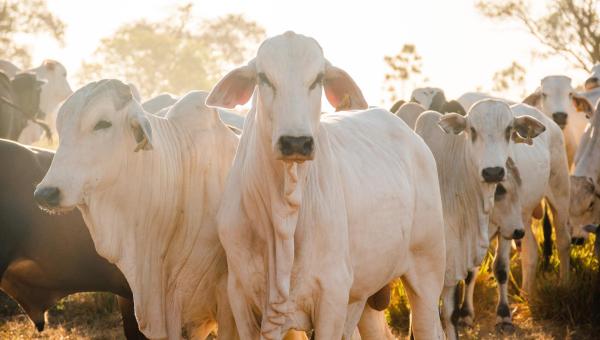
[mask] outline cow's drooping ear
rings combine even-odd
[[[231,109],[235,108],[236,105],[243,105],[249,101],[254,91],[257,76],[254,61],[251,61],[248,65],[236,68],[223,77],[213,88],[210,92],[206,100],[206,105],[210,107],[215,107]]]
[[[546,129],[544,125],[540,121],[533,117],[526,115],[514,118],[512,125],[514,132],[511,137],[515,143],[525,143],[530,145],[533,143],[532,139],[543,133]]]
[[[329,102],[337,111],[346,110],[354,110],[367,109],[368,105],[360,89],[349,75],[343,70],[334,66],[333,67],[328,61],[326,64],[323,85],[326,96]]]
[[[535,92],[526,97],[522,102],[531,106],[537,106],[538,103],[541,98],[541,94],[539,91],[535,91]]]
[[[465,117],[457,113],[449,113],[439,118],[438,124],[445,132],[449,134],[451,133],[455,134],[459,134],[465,130],[467,123],[467,121]]]
[[[133,97],[130,87],[124,83],[118,80],[114,79],[107,80],[107,86],[110,88],[114,106],[117,111],[121,110],[132,101]]]
[[[572,101],[574,106],[578,112],[582,112],[585,113],[587,118],[591,118],[591,117],[593,113],[593,109],[592,105],[587,98],[584,97],[579,95],[574,94],[572,97]]]
[[[150,124],[145,114],[142,110],[137,110],[134,108],[128,113],[128,117],[129,123],[133,133],[135,140],[137,144],[133,152],[137,152],[140,150],[152,150],[152,129]]]

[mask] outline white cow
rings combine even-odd
[[[466,116],[453,113],[442,116],[439,112],[429,111],[425,112],[418,118],[415,130],[424,140],[430,148],[436,160],[444,210],[447,264],[444,281],[442,318],[448,339],[454,339],[458,337],[456,328],[458,319],[452,315],[459,312],[455,308],[454,296],[458,282],[466,278],[469,270],[478,267],[486,254],[489,244],[489,218],[492,211],[497,183],[505,180],[506,166],[510,153],[510,147],[513,143],[531,139],[544,131],[544,126],[536,119],[527,115],[515,117],[506,103],[495,100],[483,100],[473,105]]]
[[[510,145],[510,158],[506,168],[513,168],[512,173],[516,181],[507,181],[498,187],[496,193],[496,203],[492,215],[492,220],[500,220],[508,216],[503,205],[512,200],[517,200],[520,206],[522,225],[526,226],[521,256],[523,276],[523,288],[525,293],[531,294],[534,288],[538,254],[538,245],[531,227],[531,222],[533,212],[543,198],[547,199],[552,208],[560,262],[560,275],[563,282],[567,281],[569,270],[569,258],[570,234],[567,226],[569,198],[569,183],[567,159],[561,130],[553,121],[538,110],[526,104],[516,104],[510,107],[514,117],[527,115],[535,118],[545,126],[546,130],[533,140],[531,145],[520,143]],[[500,299],[497,308],[497,323],[503,327],[512,328],[511,314],[508,306],[507,289],[511,243],[507,237],[499,237],[494,264],[494,274],[497,279]],[[473,297],[473,289],[478,270],[473,270],[466,281],[467,293],[460,315],[465,323],[471,324],[474,318]],[[505,190],[503,195],[499,195],[498,189],[502,185]]]
[[[434,96],[439,93],[443,93],[442,89],[434,87],[420,87],[422,88],[417,88],[412,91],[410,101],[411,102],[419,103],[419,104],[428,109],[430,109],[433,101]]]
[[[225,339],[237,339],[237,334],[227,300],[225,255],[218,239],[215,217],[226,177],[239,140],[219,119],[216,111],[203,105],[207,93],[193,91],[176,103],[164,118],[145,113],[126,85],[116,80],[103,80],[88,85],[79,90],[62,106],[58,118],[60,144],[49,171],[36,190],[35,196],[41,204],[54,211],[71,209],[76,206],[81,210],[98,252],[121,270],[130,284],[135,302],[135,313],[141,331],[149,338],[179,339],[182,325],[187,326],[193,338],[204,339],[219,321],[219,335]]]
[[[588,123],[586,116],[592,114],[592,107],[589,101],[584,97],[574,92],[571,83],[571,78],[559,75],[554,75],[545,77],[541,80],[540,87],[532,94],[527,97],[523,102],[530,105],[534,106],[556,122],[563,130],[567,152],[567,156],[570,166],[572,163],[580,140]]]
[[[412,330],[416,339],[441,339],[443,335],[438,315],[438,299],[442,288],[445,253],[442,212],[434,159],[424,143],[405,124],[385,110],[377,109],[321,115],[321,97],[323,89],[333,107],[367,108],[366,103],[359,89],[347,73],[327,62],[319,45],[314,39],[289,32],[264,41],[253,60],[227,74],[213,89],[207,100],[207,105],[228,108],[245,103],[255,94],[218,214],[219,235],[226,252],[229,271],[229,295],[240,336],[244,339],[278,339],[286,329],[315,330],[315,339],[349,339],[358,322],[368,297],[397,277],[402,277],[412,308]]]
[[[419,103],[420,104],[427,109],[443,113],[455,112],[463,115],[467,114],[465,108],[456,100],[447,101],[444,91],[439,88],[423,87],[414,89],[411,96],[411,102]]]
[[[147,112],[155,114],[166,108],[171,107],[177,101],[177,97],[171,94],[167,93],[162,93],[145,101],[141,104],[144,110]]]
[[[414,130],[415,125],[418,118],[420,114],[427,110],[422,105],[417,103],[409,102],[401,106],[395,113],[398,117],[402,119],[410,128]]]
[[[598,152],[598,145],[599,143],[598,132],[600,128],[600,101],[596,106],[595,111],[590,119],[590,125],[582,137],[578,151],[575,160],[575,165],[573,173],[571,177],[571,196],[569,216],[569,221],[574,231],[580,232],[579,236],[587,238],[587,232],[596,230],[591,225],[600,223],[600,156]],[[585,233],[581,234],[585,229]]]
[[[38,79],[47,82],[41,87],[40,100],[40,110],[47,115],[44,120],[49,126],[52,132],[56,133],[56,114],[60,104],[73,92],[68,82],[66,70],[62,64],[53,60],[44,60],[40,66],[25,71],[35,73]],[[42,135],[43,131],[38,125],[28,122],[28,124],[21,134],[18,141],[25,144],[30,144],[39,140]],[[8,61],[0,60],[0,69],[4,70],[10,77],[15,77],[13,76],[21,70],[16,66]]]

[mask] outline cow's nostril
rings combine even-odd
[[[525,231],[522,229],[515,229],[513,233],[513,239],[518,240],[523,238],[525,234]]]
[[[552,116],[553,119],[559,126],[564,127],[567,123],[568,117],[566,113],[562,112],[555,112],[557,113],[553,113]]]
[[[34,198],[37,203],[41,206],[50,208],[55,207],[59,205],[60,197],[60,190],[56,187],[42,187],[36,189],[34,193]]]
[[[500,182],[504,180],[505,172],[504,168],[502,167],[487,167],[489,168],[484,168],[482,171],[482,176],[485,182],[492,183],[496,183]]]
[[[298,137],[292,136],[281,136],[278,143],[280,151],[283,156],[288,156],[297,155],[305,157],[309,157],[312,155],[314,147],[314,141],[312,137],[308,136],[302,136]]]

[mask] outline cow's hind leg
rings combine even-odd
[[[474,307],[473,298],[476,279],[479,272],[479,267],[476,268],[469,270],[464,282],[465,288],[464,290],[465,292],[464,298],[460,309],[459,316],[459,323],[469,326],[473,326],[475,314]],[[457,284],[457,289],[460,289],[458,285]]]
[[[365,307],[360,319],[358,326],[359,331],[361,340],[382,340],[386,339],[388,340],[395,339],[390,330],[385,319],[385,315],[383,311],[377,311],[372,308],[367,304]]]
[[[494,275],[497,281],[499,298],[496,313],[497,313],[496,320],[497,327],[498,327],[503,331],[512,331],[514,328],[512,324],[511,315],[508,298],[508,282],[510,271],[510,257],[511,241],[503,238],[499,236],[493,267]]]
[[[443,270],[434,270],[439,267],[439,259],[432,254],[419,254],[419,256],[414,258],[414,262],[409,270],[401,279],[408,297],[411,309],[410,321],[411,333],[416,340],[425,339],[444,339],[443,331],[441,326],[439,310],[439,301],[442,290],[442,286],[444,274]]]
[[[441,315],[445,333],[448,340],[458,340],[458,331],[459,303],[460,293],[456,285],[454,286],[444,286],[441,297],[442,297],[442,311]]]

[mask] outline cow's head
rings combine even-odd
[[[586,228],[589,225],[600,223],[600,198],[595,188],[596,186],[595,182],[592,178],[580,176],[570,176],[570,185],[571,195],[569,211],[569,224],[571,228],[571,234],[574,241],[585,240],[588,235]]]
[[[591,90],[600,87],[600,64],[596,64],[592,69],[590,77],[586,80],[584,86],[586,90]]]
[[[480,176],[481,181],[487,183],[498,183],[504,181],[506,173],[506,165],[509,155],[509,145],[513,142],[522,142],[531,143],[531,139],[537,136],[545,130],[544,125],[536,119],[527,115],[515,117],[507,104],[501,101],[492,99],[487,99],[478,102],[473,105],[466,116],[455,113],[446,114],[440,118],[439,124],[445,132],[464,135],[467,140],[466,144],[468,149],[468,160]]]
[[[237,105],[245,104],[251,97],[256,87],[257,95],[256,105],[258,126],[270,135],[272,147],[276,159],[301,162],[313,159],[315,151],[314,137],[319,126],[321,111],[321,99],[323,89],[329,102],[337,109],[367,109],[367,104],[359,88],[346,72],[330,64],[324,57],[322,49],[314,39],[290,32],[281,35],[268,39],[260,46],[255,58],[245,66],[240,67],[227,74],[212,90],[206,101],[206,105],[224,108],[233,108]]]
[[[417,88],[413,90],[410,101],[418,103],[428,109],[433,109],[432,104],[434,100],[434,97],[438,96],[438,100],[444,99],[443,100],[445,103],[445,97],[444,93],[440,88],[427,87]]]
[[[47,103],[60,103],[69,97],[73,92],[67,79],[67,72],[65,67],[60,62],[53,60],[45,60],[40,66],[32,70],[35,72],[38,78],[47,82],[42,91],[42,106],[46,107]]]
[[[89,84],[78,90],[60,108],[57,119],[57,126],[60,139],[60,143],[50,168],[43,180],[37,187],[34,195],[39,205],[50,210],[58,211],[72,208],[77,205],[83,204],[87,193],[107,187],[117,179],[122,168],[127,166],[127,154],[135,151],[151,149],[151,126],[141,106],[133,100],[130,88],[118,80],[108,79]]]
[[[522,216],[522,207],[519,193],[522,185],[520,174],[513,160],[509,157],[506,164],[507,174],[506,179],[503,183],[499,183],[496,187],[494,195],[494,207],[490,219],[491,224],[497,227],[501,236],[506,239],[521,239],[525,234]],[[488,233],[491,237],[496,231],[492,232]]]
[[[540,87],[536,92],[525,98],[524,103],[540,108],[542,112],[552,119],[563,129],[568,124],[568,116],[581,112],[589,116],[592,112],[592,106],[586,98],[576,93],[572,87],[570,78],[566,76],[554,75],[556,76],[548,76],[542,79]]]
[[[15,97],[15,103],[23,112],[25,114],[31,118],[35,118],[39,110],[41,89],[46,83],[46,81],[38,80],[35,74],[31,73],[19,73],[11,80],[11,84]]]

